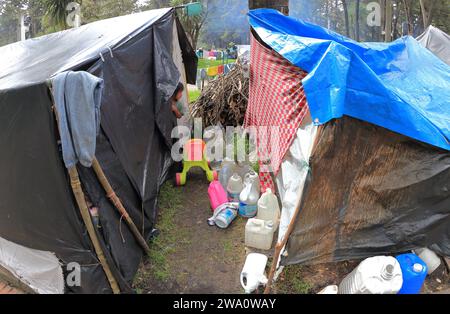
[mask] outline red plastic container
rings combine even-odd
[[[228,198],[226,192],[222,186],[219,181],[215,180],[216,181],[211,182],[208,189],[208,193],[210,201],[212,211],[213,211],[218,207],[223,204],[228,202]]]

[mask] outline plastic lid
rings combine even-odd
[[[418,272],[418,273],[423,271],[423,267],[424,269],[423,265],[419,264],[420,263],[415,263],[413,266],[413,268],[414,272]]]

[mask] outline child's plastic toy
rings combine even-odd
[[[176,183],[178,186],[185,185],[186,181],[187,173],[191,168],[195,167],[199,167],[203,169],[206,173],[207,179],[211,182],[218,179],[218,173],[210,169],[209,163],[206,158],[205,150],[206,144],[202,139],[191,139],[184,145],[183,158],[183,171],[176,174]]]

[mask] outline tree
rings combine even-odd
[[[360,23],[359,25],[360,19],[360,0],[356,0],[355,15],[355,37],[356,41],[360,41]]]
[[[203,11],[201,15],[197,16],[188,16],[184,13],[180,14],[180,20],[192,46],[196,51],[197,45],[201,30],[205,23],[208,13],[208,9],[207,0],[201,1],[203,4]],[[172,0],[170,4],[172,6],[178,6],[192,2],[189,0]]]
[[[386,6],[385,25],[385,42],[389,42],[392,41],[392,32],[393,12],[393,5],[392,0],[386,0]]]
[[[429,26],[430,26],[432,21],[433,7],[435,0],[420,0],[420,4],[422,13],[423,24],[425,29]]]
[[[350,32],[349,15],[348,8],[346,0],[342,0],[341,2],[342,2],[344,13],[345,24],[345,28],[346,36],[349,37],[350,37]]]

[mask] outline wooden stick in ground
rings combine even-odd
[[[122,203],[114,191],[108,180],[105,175],[97,159],[94,157],[92,164],[92,166],[101,184],[105,191],[107,196],[111,201],[124,219],[127,223],[136,240],[148,255],[150,253],[150,249],[147,243],[132,220]]]
[[[269,294],[270,292],[274,276],[276,271],[279,258],[282,250],[285,246],[294,228],[297,217],[301,206],[303,189],[299,188],[298,194],[296,208],[287,230],[281,242],[277,243],[275,247],[274,257],[272,263],[267,284],[264,291],[264,294]],[[317,144],[319,140],[323,126],[321,124],[318,128],[315,140],[313,146],[312,152],[314,152]]]
[[[88,232],[88,234],[93,244],[96,254],[105,273],[114,294],[119,294],[120,290],[117,282],[113,275],[102,249],[93,224],[91,218],[84,194],[81,187],[81,184],[76,166],[75,166],[68,169],[72,189],[81,214],[83,220]]]
[[[293,230],[297,216],[300,210],[301,202],[301,197],[302,189],[299,189],[297,203],[295,211],[293,216],[290,222],[287,230],[281,242],[278,242],[275,247],[274,257],[273,258],[271,268],[269,274],[268,281],[264,290],[264,294],[269,294],[271,289],[272,282],[276,271],[279,258],[282,250],[284,246],[285,246],[290,235]]]

